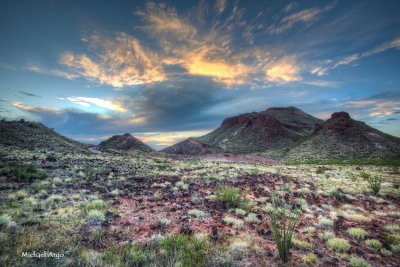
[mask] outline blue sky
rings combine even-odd
[[[221,1],[176,1],[156,2],[134,1],[2,1],[0,12],[0,116],[9,119],[23,118],[42,122],[65,135],[87,143],[95,143],[114,134],[129,132],[157,149],[167,146],[190,136],[202,135],[218,127],[224,118],[245,112],[260,111],[273,106],[295,106],[319,118],[326,119],[334,111],[347,111],[353,117],[392,135],[400,136],[400,34],[399,1]]]

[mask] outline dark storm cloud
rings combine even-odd
[[[228,101],[230,98],[228,90],[224,89],[218,84],[206,78],[192,78],[188,79],[180,79],[159,84],[146,86],[138,93],[125,97],[123,105],[135,113],[146,118],[146,123],[149,130],[186,130],[198,128],[210,127],[215,125],[215,121],[219,119],[214,116],[206,115],[205,112],[210,108],[224,101]],[[218,97],[218,93],[226,95],[223,99]]]

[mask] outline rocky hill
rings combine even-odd
[[[0,122],[0,144],[6,146],[14,146],[24,148],[41,148],[49,150],[66,151],[82,151],[87,149],[88,145],[83,144],[68,138],[57,133],[53,130],[40,123],[34,122],[28,122],[24,120],[16,121],[3,121]]]
[[[215,148],[209,145],[205,144],[194,138],[189,138],[171,146],[166,148],[160,151],[162,152],[170,154],[175,154],[194,155],[201,155],[213,153],[217,152]]]
[[[287,158],[296,160],[313,159],[342,159],[365,158],[375,158],[400,157],[400,138],[395,137],[381,132],[365,124],[364,122],[353,120],[348,113],[343,112],[332,113],[331,118],[324,123],[317,125],[313,133],[305,140],[296,145],[287,152]]]
[[[146,152],[150,152],[154,150],[148,146],[144,143],[138,139],[127,133],[126,134],[120,135],[115,135],[108,139],[103,141],[99,144],[99,148],[103,148],[117,150],[127,151],[132,150]]]
[[[323,123],[323,121],[310,115],[295,107],[285,107],[281,108],[270,108],[264,111],[244,114],[225,119],[219,128],[208,134],[198,138],[198,140],[211,146],[221,148],[223,151],[233,153],[243,153],[260,152],[272,149],[279,149],[291,147],[304,137],[310,135],[314,131],[315,125]]]

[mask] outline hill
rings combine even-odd
[[[50,150],[65,151],[77,151],[86,150],[89,146],[68,138],[57,133],[53,130],[40,123],[34,122],[28,122],[24,120],[16,121],[3,121],[0,122],[0,144],[7,146],[14,146],[24,148],[41,148]]]
[[[209,154],[214,152],[215,154],[215,148],[209,145],[205,144],[194,138],[188,138],[178,143],[166,148],[160,151],[162,152],[170,154],[175,154],[194,155],[200,155]]]
[[[132,150],[146,152],[150,152],[154,150],[148,146],[144,143],[133,136],[127,133],[126,134],[120,135],[115,135],[108,139],[103,141],[99,144],[99,148],[103,148],[110,149],[126,151]]]
[[[301,139],[308,135],[312,134],[316,124],[321,124],[323,121],[310,115],[295,107],[283,107],[281,108],[270,108],[264,111],[244,114],[225,119],[219,128],[210,133],[198,138],[198,140],[211,146],[221,148],[223,151],[233,153],[245,153],[260,152],[272,149],[278,149],[287,148],[292,146]]]
[[[384,133],[365,124],[364,122],[353,120],[347,112],[336,112],[331,115],[331,118],[324,123],[316,126],[314,132],[305,140],[296,145],[288,151],[287,158],[296,160],[315,159],[343,159],[366,158],[381,158],[400,157],[400,138],[395,137]]]

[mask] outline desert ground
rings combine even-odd
[[[200,156],[178,156],[154,152],[146,153],[103,151],[93,148],[86,152],[67,151],[57,152],[41,149],[27,149],[3,146],[0,151],[0,266],[283,266],[272,233],[273,195],[281,196],[289,203],[287,208],[299,210],[299,218],[294,231],[288,266],[398,266],[400,262],[400,171],[398,165],[348,164],[303,164],[270,160],[260,156],[223,154]],[[23,252],[57,252],[61,257],[23,257]],[[369,177],[378,177],[382,181],[380,191],[375,195],[367,181]]]

